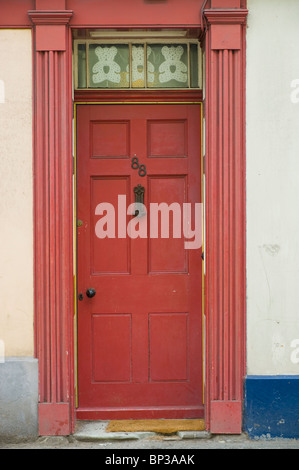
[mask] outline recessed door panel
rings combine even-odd
[[[163,314],[157,313],[149,316],[150,357],[150,367],[149,380],[159,382],[184,381],[188,381],[189,377],[189,352],[188,329],[188,313],[169,313]]]
[[[149,197],[151,202],[150,219],[149,256],[149,273],[167,272],[172,273],[186,273],[188,268],[188,252],[184,247],[183,218],[183,205],[186,201],[187,195],[187,175],[179,175],[169,176],[162,175],[158,176],[149,177],[148,184]]]
[[[130,146],[130,123],[126,121],[92,121],[90,124],[90,154],[92,158],[129,158]]]
[[[187,132],[188,128],[186,120],[170,120],[148,121],[148,157],[186,157],[188,152],[187,148],[188,140]]]
[[[131,382],[131,333],[132,323],[130,314],[92,314],[91,330],[92,342],[93,382]],[[109,361],[106,360],[109,356]]]
[[[90,258],[91,274],[95,275],[113,273],[119,273],[128,274],[130,271],[130,237],[119,237],[118,210],[118,196],[119,194],[129,198],[130,182],[129,177],[123,176],[106,177],[96,176],[91,176],[90,187],[91,192],[90,199],[90,209],[91,225],[95,229],[90,231],[90,240],[91,254]],[[128,219],[124,213],[125,221]]]

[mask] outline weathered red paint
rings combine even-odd
[[[182,91],[176,90],[158,90],[154,92],[145,90],[139,91],[132,91],[118,92],[115,90],[104,90],[100,93],[97,91],[89,90],[88,92],[84,91],[76,90],[74,94],[76,103],[84,102],[110,103],[128,102],[131,103],[159,102],[168,103],[202,102],[202,90],[187,90]]]
[[[113,3],[103,2],[99,5],[97,0],[84,0],[83,5],[81,0],[67,0],[67,8],[71,9],[76,12],[71,23],[72,27],[79,26],[98,27],[99,25],[106,28],[117,27],[115,26],[142,28],[151,26],[156,27],[161,27],[165,26],[170,27],[198,27],[201,20],[200,11],[202,1],[194,0],[171,0],[171,2],[164,0],[153,1],[149,0],[130,0],[130,2],[125,2],[122,0],[114,0]]]
[[[68,37],[66,27],[65,27],[69,22],[72,16],[72,11],[62,11],[58,10],[44,11],[36,11],[35,10],[27,12],[35,26],[35,50],[40,52],[43,51],[66,51],[67,37]]]
[[[70,425],[71,421],[71,412],[69,403],[51,403],[39,403],[39,435],[68,435],[71,433],[71,429]]]
[[[207,319],[206,380],[207,403],[206,412],[206,423],[212,433],[240,433],[242,429],[242,416],[243,378],[245,374],[245,141],[245,98],[244,94],[245,74],[245,34],[244,27],[248,10],[241,9],[209,10],[203,11],[209,28],[206,36],[207,70],[206,85],[207,89],[206,106],[206,234],[206,315]]]
[[[64,42],[65,50],[52,50],[53,41],[48,40],[49,50],[47,50],[47,38],[43,38],[43,47],[39,47],[39,37],[34,36],[37,41],[35,49],[35,68],[34,85],[35,93],[34,122],[34,218],[35,230],[34,234],[35,252],[35,314],[36,354],[39,360],[40,434],[67,434],[72,431],[73,381],[73,274],[72,225],[73,221],[72,204],[71,111],[71,88],[70,43]],[[37,31],[44,15],[29,12]],[[59,22],[63,16],[64,26],[64,35],[67,34],[66,25],[70,17],[70,12],[59,13]],[[54,32],[56,25],[56,15],[47,13],[45,21],[53,23]]]
[[[39,359],[40,379],[40,432],[52,434],[66,433],[74,429],[73,311],[72,244],[72,214],[71,93],[71,27],[101,27],[188,26],[201,28],[206,56],[207,91],[205,103],[206,115],[206,228],[206,397],[206,426],[213,432],[241,432],[242,387],[245,368],[245,121],[244,113],[245,99],[245,35],[244,26],[247,12],[245,0],[174,1],[170,10],[168,1],[146,2],[139,0],[124,2],[100,2],[93,0],[8,0],[1,3],[0,27],[34,27],[34,106],[35,116],[34,125],[35,291],[35,318],[36,354]],[[61,25],[57,19],[61,13],[71,23]],[[44,14],[44,26],[40,22]]]
[[[86,105],[77,105],[77,217],[83,222],[77,230],[78,248],[78,293],[82,293],[83,299],[78,302],[78,417],[85,419],[160,418],[203,418],[202,297],[202,276],[201,239],[196,249],[185,249],[184,235],[176,239],[172,234],[172,216],[169,217],[170,236],[162,239],[160,222],[157,237],[153,238],[149,235],[153,225],[150,218],[151,204],[178,204],[183,216],[183,204],[188,203],[192,206],[193,227],[195,204],[201,203],[201,109],[199,104],[156,104]],[[133,223],[132,216],[126,215],[127,207],[134,202],[133,188],[139,184],[144,187],[144,200],[148,213],[138,222],[147,228],[146,238],[131,238],[126,233],[127,224]],[[99,203],[111,203],[116,214],[105,229],[115,225],[115,237],[98,239],[95,226],[103,218],[95,214]],[[131,166],[132,158],[138,158],[139,164],[145,166],[146,174]],[[90,299],[84,294],[89,287],[96,289],[96,295]],[[120,208],[118,199],[119,195],[126,199]],[[124,227],[117,221],[124,218]],[[179,224],[183,229],[183,217]],[[126,232],[118,233],[121,227]]]

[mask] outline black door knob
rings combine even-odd
[[[96,292],[94,288],[91,288],[87,289],[86,293],[87,297],[91,298],[95,296]]]

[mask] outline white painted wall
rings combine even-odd
[[[299,111],[299,0],[248,0],[249,12],[247,34],[247,116],[247,294],[247,373],[260,375],[299,374]]]
[[[3,356],[33,356],[33,201],[32,178],[32,63],[31,30],[0,30],[0,209],[0,347],[0,358],[3,362]]]

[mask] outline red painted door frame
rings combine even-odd
[[[246,213],[245,200],[245,30],[247,9],[212,9],[203,11],[207,27],[205,40],[206,58],[206,226],[206,385],[207,406],[206,411],[206,421],[211,433],[240,433],[242,429],[242,414],[243,380],[245,373],[245,335],[246,331],[245,316],[246,303],[245,270],[245,217]],[[214,4],[232,3],[215,1]]]
[[[203,0],[202,24],[197,25],[204,30],[204,41],[206,56],[206,97],[205,101],[206,139],[206,282],[206,396],[206,427],[213,433],[240,433],[242,429],[242,393],[245,368],[245,95],[245,27],[247,11],[242,0]],[[73,432],[75,423],[74,337],[73,258],[73,169],[72,146],[72,98],[71,79],[72,69],[71,20],[73,12],[65,9],[65,0],[36,0],[36,9],[28,12],[34,28],[34,233],[35,269],[35,322],[36,354],[39,360],[40,391],[39,418],[39,434],[68,434]],[[76,8],[87,11],[83,3],[75,0]],[[97,15],[103,18],[103,2]]]
[[[71,11],[30,11],[29,15],[34,26],[34,194],[34,263],[35,283],[34,287],[35,317],[35,349],[39,362],[39,435],[66,435],[72,432],[74,424],[73,416],[74,400],[74,361],[73,314],[74,310],[73,289],[73,181],[72,138],[72,87],[71,36],[67,26],[72,15]]]

